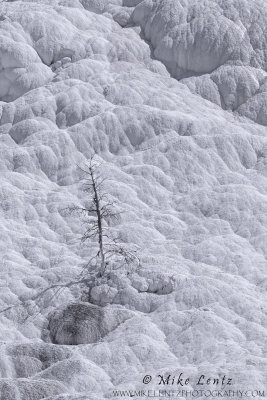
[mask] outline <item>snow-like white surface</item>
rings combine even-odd
[[[265,3],[261,0],[250,1],[246,0],[207,0],[203,1],[189,0],[144,0],[137,6],[132,15],[131,19],[142,28],[144,37],[151,45],[154,57],[163,62],[173,76],[178,79],[182,79],[192,92],[200,95],[225,109],[235,111],[263,125],[267,125],[265,113],[266,97],[266,83],[267,55],[266,48],[267,32],[266,28],[267,10]]]
[[[125,241],[139,246],[142,259],[142,270],[127,277],[114,274],[110,280],[111,291],[104,285],[93,292],[95,303],[131,309],[132,316],[106,335],[99,343],[76,346],[50,345],[47,314],[59,305],[73,301],[77,295],[75,288],[66,290],[57,298],[44,300],[42,315],[35,315],[34,303],[29,302],[28,311],[34,316],[25,322],[26,310],[14,309],[0,316],[1,355],[0,360],[0,388],[3,399],[39,400],[44,392],[48,399],[98,399],[110,397],[114,388],[129,389],[142,388],[142,376],[183,371],[190,376],[226,374],[233,376],[237,388],[266,389],[267,362],[266,294],[267,222],[267,147],[265,84],[267,55],[265,50],[267,13],[264,1],[204,1],[153,0],[136,1],[66,0],[0,2],[0,152],[1,183],[0,200],[1,309],[33,296],[39,289],[76,276],[81,266],[90,256],[90,248],[80,245],[79,239],[83,231],[80,220],[66,212],[66,206],[86,201],[76,165],[84,163],[94,149],[102,159],[111,179],[107,189],[125,211],[116,227]]]

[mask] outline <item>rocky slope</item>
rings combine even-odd
[[[189,390],[196,388],[195,382],[201,374],[213,377],[231,376],[236,390],[267,390],[266,266],[267,245],[267,140],[265,103],[267,12],[265,0],[200,0],[19,0],[0,2],[0,166],[1,170],[0,203],[1,309],[28,299],[27,308],[15,307],[0,315],[0,400],[27,400],[88,400],[112,398],[114,389],[129,390],[158,389],[157,374],[191,376]],[[94,291],[94,302],[102,306],[107,305],[107,322],[118,309],[128,317],[114,321],[97,342],[74,346],[51,343],[48,318],[60,306],[76,301],[79,294],[75,288],[66,289],[57,297],[46,296],[42,301],[42,311],[30,300],[39,290],[62,281],[73,280],[92,253],[90,247],[79,245],[83,227],[79,218],[65,211],[70,204],[84,204],[86,196],[82,190],[77,167],[87,160],[96,151],[110,177],[106,189],[124,211],[115,228],[124,242],[139,245],[143,268],[128,276],[118,273],[111,274],[110,281]],[[150,374],[153,379],[149,385],[142,384],[143,376]]]

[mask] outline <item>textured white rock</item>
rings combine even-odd
[[[262,93],[266,91],[264,84],[266,80],[267,61],[264,46],[266,39],[266,32],[267,12],[262,1],[234,1],[208,0],[199,2],[195,1],[144,0],[135,9],[132,15],[132,21],[140,26],[146,39],[152,46],[154,57],[163,62],[172,75],[187,85],[191,91],[219,105],[225,109],[236,110],[241,114],[261,124],[266,126],[266,119],[264,115],[265,103],[265,95],[258,96],[258,92]]]
[[[18,379],[14,381],[10,379],[0,379],[0,391],[2,399],[9,400],[27,400],[30,398],[36,400],[53,395],[55,396],[65,391],[65,387],[58,382],[54,381],[42,380],[34,380]]]
[[[115,228],[125,242],[140,246],[142,267],[137,276],[127,277],[121,272],[109,279],[113,294],[106,297],[106,286],[95,289],[95,302],[102,301],[101,289],[105,293],[104,300],[132,309],[135,316],[117,326],[97,343],[69,347],[42,342],[49,341],[47,315],[59,306],[75,301],[77,289],[66,290],[52,300],[49,292],[40,305],[44,310],[37,315],[31,302],[27,303],[27,310],[18,308],[0,315],[0,340],[4,342],[1,347],[0,372],[6,396],[16,399],[27,386],[38,400],[40,390],[46,391],[49,400],[100,399],[110,397],[112,388],[143,388],[140,376],[147,371],[153,375],[186,369],[193,377],[205,367],[208,373],[217,374],[223,372],[237,377],[238,384],[248,379],[254,388],[266,388],[266,331],[267,149],[266,128],[260,125],[266,125],[266,8],[263,1],[118,1],[33,0],[0,3],[1,19],[0,122],[0,246],[1,274],[0,307],[4,308],[20,299],[28,299],[45,286],[74,278],[91,256],[92,247],[81,247],[79,239],[83,231],[79,218],[65,212],[70,204],[82,204],[87,200],[80,184],[76,164],[82,164],[93,150],[97,151],[112,179],[106,188],[125,211]],[[25,322],[28,309],[33,318]]]
[[[243,17],[237,1],[232,4],[228,1],[223,3],[219,0],[198,2],[190,1],[144,0],[135,9],[133,15],[133,21],[141,26],[147,39],[153,45],[155,57],[165,63],[175,77],[179,78],[187,76],[208,73],[229,61],[248,63],[254,51],[245,27],[242,23],[246,22]],[[252,7],[245,2],[250,11]],[[256,10],[259,11],[259,6]]]

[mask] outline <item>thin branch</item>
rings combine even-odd
[[[71,281],[67,283],[63,284],[56,284],[49,286],[45,288],[34,296],[28,299],[17,303],[0,310],[0,314],[1,314],[14,308],[20,306],[25,306],[27,302],[37,300],[43,297],[48,291],[60,288],[63,289],[69,288],[69,287],[82,284],[86,284],[90,283],[91,279],[89,278],[83,278],[83,279],[75,281]]]

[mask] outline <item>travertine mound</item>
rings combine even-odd
[[[147,372],[154,376],[160,373],[184,371],[193,376],[201,375],[203,365],[211,375],[231,374],[236,378],[236,390],[246,386],[243,382],[251,382],[251,389],[266,388],[266,350],[267,334],[266,297],[267,221],[266,48],[266,0],[19,0],[0,3],[0,309],[28,300],[27,307],[16,307],[0,315],[0,377],[5,380],[5,394],[16,398],[25,382],[42,382],[47,397],[83,395],[99,399],[112,397],[112,388],[143,388],[141,375]],[[80,301],[78,288],[70,287],[54,296],[50,290],[38,302],[29,300],[44,288],[76,279],[96,249],[94,243],[79,244],[84,228],[78,216],[67,213],[66,209],[72,204],[85,205],[88,199],[82,188],[77,165],[83,165],[95,150],[110,180],[106,182],[106,190],[123,212],[112,230],[124,243],[139,247],[140,271],[129,275],[119,269],[101,285],[92,290],[92,301],[108,311],[92,312],[82,306],[81,318],[76,326],[74,313],[64,314],[68,306]],[[48,314],[62,317],[53,319],[53,338],[58,343],[96,342],[72,346],[49,343]],[[133,310],[134,316],[122,322],[125,316],[114,313],[115,307]],[[53,393],[49,392],[52,380],[60,385]],[[94,316],[93,323],[89,323],[88,315]]]
[[[10,344],[7,347],[5,352],[9,359],[15,370],[15,376],[18,378],[23,378],[27,377],[32,376],[45,369],[59,362],[69,358],[72,354],[71,350],[66,347],[55,346],[51,344],[36,342],[38,343],[32,343]]]
[[[267,11],[265,3],[261,0],[250,1],[246,0],[191,0],[187,1],[179,0],[144,0],[135,8],[131,17],[133,22],[141,27],[144,36],[151,45],[155,59],[162,61],[172,75],[188,86],[191,91],[219,105],[224,109],[235,111],[263,125],[267,125],[265,109],[266,104],[267,56],[265,45],[267,38],[266,26],[267,20]]]
[[[61,393],[67,390],[63,385],[58,382],[51,380],[52,381],[42,380],[35,380],[19,379],[15,380],[9,379],[0,379],[0,400],[39,400],[49,396],[53,396]]]

